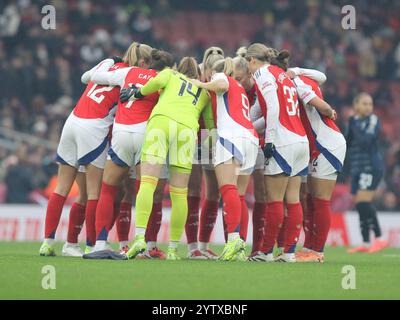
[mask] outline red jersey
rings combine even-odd
[[[258,134],[259,138],[259,145],[263,147],[265,143],[264,138],[264,133],[261,134],[260,131],[261,129],[256,127],[255,123],[260,121],[261,117],[262,119],[262,131],[266,130],[265,129],[265,119],[261,111],[260,103],[258,102],[257,93],[257,87],[254,83],[252,87],[249,91],[246,91],[247,96],[249,100],[250,106],[250,118],[253,124],[254,128]]]
[[[248,97],[243,87],[234,79],[222,73],[217,73],[212,78],[212,80],[219,79],[225,80],[229,86],[228,91],[222,94],[217,94],[213,92],[210,92],[215,125],[219,136],[227,139],[237,137],[247,137],[253,140],[258,144],[258,136],[253,126],[249,116],[249,110],[250,106]]]
[[[282,146],[300,142],[307,142],[306,132],[301,122],[296,88],[291,79],[287,77],[284,70],[276,66],[270,65],[262,67],[254,73],[254,77],[257,87],[257,94],[263,115],[266,120],[266,133],[265,138],[267,143],[272,142],[277,146]]]
[[[319,113],[317,109],[308,104],[313,98],[318,97],[323,100],[323,95],[317,81],[311,79],[305,76],[299,76],[294,79],[300,99],[300,117],[307,134],[310,145],[310,158],[313,159],[317,157],[320,153],[320,148],[322,147],[329,150],[334,150],[345,144],[345,140],[339,129],[333,120],[326,116]]]
[[[145,122],[149,119],[151,113],[155,105],[158,103],[159,93],[156,92],[146,96],[142,99],[133,102],[129,101],[122,103],[119,101],[117,110],[116,115],[115,122],[121,124],[130,125]],[[127,88],[134,84],[137,87],[141,87],[145,85],[148,81],[157,75],[157,71],[153,70],[144,69],[136,67],[129,68],[124,80],[123,88]]]
[[[107,117],[112,109],[116,106],[119,100],[120,88],[115,86],[98,85],[90,81],[86,88],[86,89],[79,100],[73,111],[73,113],[76,117],[84,119],[103,119]],[[127,63],[118,63],[110,67],[110,71],[122,68],[128,67]]]
[[[249,101],[250,106],[253,106],[257,99],[257,96],[256,85],[253,85],[251,89],[248,91],[246,91],[247,96]]]

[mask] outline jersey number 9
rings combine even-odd
[[[242,95],[242,103],[243,109],[242,107],[242,112],[244,116],[247,120],[251,121],[249,116],[249,112],[250,104],[247,95],[243,94]]]

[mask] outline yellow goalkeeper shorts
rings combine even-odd
[[[144,143],[142,149],[141,162],[144,162],[156,164],[166,164],[168,159],[168,163],[171,171],[175,171],[183,173],[190,173],[192,168],[192,163],[196,145],[197,131],[182,124],[164,115],[154,115],[149,121],[146,128]]]

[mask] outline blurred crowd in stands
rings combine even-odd
[[[21,203],[36,201],[31,191],[44,189],[56,171],[56,167],[53,162],[54,148],[57,144],[63,124],[84,88],[80,81],[81,74],[102,59],[114,55],[121,55],[133,40],[142,42],[171,51],[178,58],[184,55],[192,55],[200,59],[205,48],[209,43],[222,46],[228,55],[232,55],[238,46],[257,41],[279,48],[288,49],[292,54],[291,65],[320,69],[328,75],[328,81],[323,88],[327,100],[339,113],[339,126],[345,130],[347,120],[351,113],[352,97],[361,90],[369,91],[374,97],[376,111],[383,121],[382,146],[386,163],[386,174],[379,191],[376,204],[380,210],[399,210],[400,188],[400,126],[396,126],[400,118],[400,3],[395,1],[351,1],[356,9],[356,30],[343,30],[341,23],[341,6],[348,4],[343,1],[326,0],[270,1],[249,0],[235,1],[224,0],[218,1],[136,0],[96,1],[80,0],[60,1],[5,0],[0,2],[0,202]],[[56,30],[44,30],[41,25],[42,18],[41,7],[50,3],[56,7]],[[234,23],[237,30],[243,27],[232,18],[240,15],[254,21],[254,25],[244,23],[243,28],[252,33],[245,39],[240,32],[223,33],[221,37],[212,38],[224,27]],[[201,15],[202,23],[213,31],[207,33],[207,42],[195,36],[198,28],[189,28],[197,13]],[[186,25],[189,30],[174,30],[174,23],[184,15],[191,15]],[[179,39],[171,38],[171,35],[183,35]],[[342,175],[339,181],[346,182],[346,176]],[[212,15],[213,21],[207,21]]]

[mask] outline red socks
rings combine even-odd
[[[239,232],[239,227],[241,219],[241,202],[236,185],[225,185],[220,188],[220,192],[224,203],[224,208],[223,212],[227,229],[227,233]]]
[[[147,242],[151,241],[152,242],[157,242],[157,236],[161,226],[162,220],[162,202],[158,203],[153,203],[153,206],[146,230],[145,237],[145,241]]]
[[[277,240],[277,244],[278,248],[284,248],[285,246],[285,238],[286,234],[287,220],[288,222],[287,216],[284,216],[283,224],[282,225],[279,232]]]
[[[314,235],[313,236],[314,230],[314,216],[313,199],[312,195],[308,193],[307,195],[306,206],[306,210],[304,211],[303,226],[304,231],[305,235],[305,239],[303,247],[309,249],[311,249]]]
[[[199,215],[200,197],[194,196],[189,196],[187,197],[188,205],[188,213],[187,220],[185,226],[185,230],[188,244],[197,242],[198,231],[199,221]]]
[[[208,243],[210,241],[210,237],[214,227],[217,217],[218,213],[219,201],[212,201],[205,199],[202,208],[200,218],[200,222],[199,241],[204,243]]]
[[[328,235],[330,227],[331,221],[331,200],[324,200],[316,198],[313,198],[314,214],[314,234],[312,246],[312,250],[319,252],[323,252],[324,248]]]
[[[263,238],[264,236],[265,214],[266,208],[266,203],[260,203],[256,202],[254,205],[252,217],[253,225],[253,239],[252,252],[262,251]]]
[[[77,243],[78,241],[78,237],[82,228],[85,218],[85,206],[82,205],[78,203],[73,203],[70,210],[69,219],[67,242],[72,243]]]
[[[265,223],[265,230],[264,240],[263,244],[262,251],[267,254],[272,253],[274,248],[275,243],[277,240],[280,229],[283,223],[284,217],[284,206],[283,201],[279,201],[273,202],[267,204]]]
[[[120,210],[120,204],[122,203],[118,202],[114,202],[113,211],[113,215],[111,224],[109,229],[112,230],[112,228],[113,228],[119,214]]]
[[[119,241],[128,241],[129,239],[129,234],[131,223],[131,215],[132,205],[133,204],[129,203],[122,202],[119,207],[118,215],[116,219],[116,223],[118,238]]]
[[[93,246],[95,245],[96,237],[96,227],[95,223],[96,219],[96,211],[98,200],[88,200],[87,203],[85,212],[86,230],[86,242],[87,246]]]
[[[287,210],[287,217],[285,218],[284,227],[281,229],[284,229],[284,253],[294,253],[296,248],[297,243],[299,239],[303,220],[302,208],[300,203],[293,204],[286,204]]]
[[[49,238],[54,239],[55,237],[56,229],[57,229],[62,212],[63,207],[66,199],[67,198],[56,193],[52,193],[52,194],[49,199],[46,212],[45,225],[45,238]]]
[[[247,204],[245,198],[245,196],[240,196],[241,204],[241,213],[240,232],[240,236],[245,242],[247,238],[248,226],[249,217]]]
[[[119,190],[119,187],[109,185],[103,182],[102,184],[101,191],[96,211],[95,220],[95,227],[96,239],[106,241],[111,227],[113,222],[114,208],[114,200]]]

